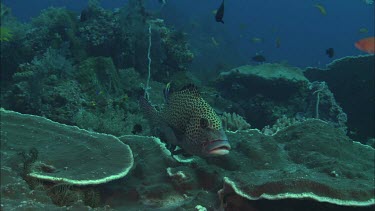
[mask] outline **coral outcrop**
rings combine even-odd
[[[303,75],[301,70],[299,69],[276,64],[262,64],[264,65],[254,66],[246,65],[221,73],[216,81],[216,85],[218,89],[223,97],[236,103],[242,110],[233,111],[244,117],[252,125],[257,128],[262,128],[267,125],[271,124],[283,115],[293,116],[298,112],[302,112],[307,104],[304,100],[307,95],[306,91],[308,88],[308,81]]]
[[[85,9],[78,14],[65,8],[49,8],[43,11],[29,23],[21,24],[13,17],[6,7],[2,5],[2,27],[8,27],[12,32],[12,39],[1,44],[1,67],[1,75],[3,83],[1,83],[1,101],[4,108],[26,113],[43,116],[64,124],[77,125],[83,128],[116,135],[131,134],[136,126],[143,124],[144,120],[137,115],[139,111],[137,100],[142,93],[148,72],[147,60],[148,46],[152,43],[149,54],[151,62],[151,84],[170,82],[177,73],[186,72],[187,68],[193,57],[184,34],[170,28],[160,19],[153,24],[154,17],[146,11],[143,1],[131,0],[123,7],[114,11],[104,9],[100,6],[99,1],[91,0]],[[142,126],[144,135],[147,130],[147,126]],[[152,29],[151,34],[145,33],[148,28]]]
[[[243,116],[253,127],[260,129],[277,122],[277,120],[285,117],[291,119],[298,121],[308,118],[314,118],[321,119],[328,122],[336,127],[346,131],[346,123],[347,121],[346,114],[336,101],[334,96],[327,85],[322,82],[311,82],[305,77],[300,69],[278,64],[264,64],[256,66],[246,65],[221,73],[215,82],[220,94],[223,98],[232,102],[231,107],[225,109]]]
[[[310,81],[325,81],[330,89],[334,94],[334,97],[348,116],[348,120],[347,124],[349,132],[349,136],[364,143],[368,138],[375,137],[375,119],[373,118],[375,114],[375,103],[374,99],[375,93],[374,86],[375,70],[374,55],[365,55],[363,56],[356,56],[346,57],[336,60],[330,64],[325,69],[313,68],[307,68],[304,74]]]

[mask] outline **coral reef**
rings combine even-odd
[[[262,129],[262,133],[265,135],[269,135],[271,136],[275,134],[281,130],[298,123],[300,123],[307,120],[307,119],[302,118],[302,119],[293,118],[289,118],[285,115],[280,118],[276,120],[276,121],[272,126],[268,125],[266,126]]]
[[[31,25],[30,29],[26,33],[26,37],[23,41],[25,48],[30,49],[37,54],[43,53],[46,49],[50,47],[55,48],[59,48],[65,43],[69,43],[69,48],[72,54],[72,56],[78,59],[83,53],[81,49],[81,43],[80,39],[76,36],[78,28],[77,19],[75,13],[64,8],[54,8],[52,7],[42,11],[40,15],[32,19]]]
[[[182,34],[174,30],[168,28],[164,22],[160,19],[156,22],[151,15],[147,13],[143,1],[131,0],[127,5],[113,12],[102,8],[93,0],[86,9],[81,12],[78,35],[83,41],[86,51],[89,56],[103,56],[112,58],[116,67],[127,68],[134,68],[144,76],[148,73],[147,61],[147,53],[152,60],[152,79],[165,82],[165,77],[169,77],[172,73],[185,70],[187,65],[192,61],[193,57],[185,38]],[[147,51],[150,40],[152,43],[152,48]],[[150,29],[150,33],[146,33]]]
[[[239,107],[243,109],[231,111],[237,113],[242,116],[252,125],[257,128],[261,128],[274,122],[283,115],[292,116],[299,112],[303,111],[307,104],[304,100],[307,95],[306,91],[308,88],[308,80],[303,76],[302,71],[298,69],[276,64],[265,64],[257,66],[242,66],[226,72],[222,72],[215,83],[223,98],[230,100],[238,105],[233,107]]]
[[[148,123],[142,116],[136,115],[129,112],[127,113],[121,108],[119,106],[115,107],[108,105],[110,106],[105,107],[103,112],[96,109],[91,111],[90,110],[80,109],[76,114],[73,120],[78,127],[92,131],[103,132],[115,135],[134,134],[144,135],[145,134],[149,134],[149,130]],[[138,132],[134,132],[134,127],[139,125],[140,129],[138,129]]]
[[[113,63],[111,58],[101,57],[90,57],[80,63],[78,69],[75,73],[75,77],[81,85],[81,90],[91,96],[95,96],[97,93],[102,92],[109,97],[110,94],[113,94],[114,96],[123,94],[120,88],[119,74]],[[106,105],[107,103],[103,104]]]
[[[12,40],[12,35],[13,37],[12,33],[9,28],[4,27],[0,27],[0,42],[5,42],[10,41],[11,38]]]
[[[1,43],[0,47],[2,53],[0,54],[1,64],[1,71],[0,76],[2,81],[1,88],[4,88],[4,85],[8,85],[13,73],[16,71],[19,64],[26,62],[33,58],[33,54],[32,49],[26,47],[23,42],[26,38],[26,32],[30,29],[29,25],[18,22],[16,18],[12,14],[11,10],[2,3],[0,3],[1,10],[1,14],[0,19],[1,19],[0,26],[0,31],[1,37],[0,41]]]
[[[336,127],[341,129],[346,132],[347,115],[339,105],[329,88],[324,82],[309,82],[300,69],[277,64],[264,64],[256,66],[242,66],[226,72],[222,72],[215,82],[220,94],[225,99],[222,103],[229,104],[225,100],[231,101],[231,107],[225,109],[239,114],[244,117],[246,121],[250,123],[256,128],[260,129],[265,128],[268,134],[275,133],[274,129],[271,133],[269,125],[273,125],[280,119],[286,118],[298,122],[308,118],[316,118],[329,122]]]
[[[167,64],[171,69],[186,70],[186,65],[193,61],[194,55],[193,53],[189,51],[189,47],[187,42],[186,41],[186,34],[177,31],[171,32],[168,28],[164,27],[159,29],[160,30],[160,34],[161,40],[166,52],[166,58],[165,60]]]
[[[144,120],[136,115],[139,111],[137,100],[144,88],[141,84],[146,82],[147,70],[147,37],[145,32],[154,18],[145,10],[143,1],[133,0],[128,2],[124,7],[114,11],[107,10],[100,7],[99,1],[89,1],[88,7],[83,10],[80,15],[65,8],[49,8],[43,11],[29,23],[21,24],[14,18],[6,6],[2,7],[2,25],[12,32],[12,38],[2,44],[1,63],[2,72],[1,99],[3,107],[24,113],[40,115],[65,124],[78,125],[84,128],[117,135],[131,134],[135,125],[142,125]],[[187,65],[191,62],[192,56],[185,37],[174,30],[168,28],[162,20],[152,24],[152,40],[153,44],[150,50],[150,57],[153,61],[150,73],[150,88],[159,88],[159,83],[154,81],[169,82],[174,75],[179,72],[185,72]],[[143,125],[143,134],[148,131],[147,126]],[[150,90],[152,94],[156,91]]]
[[[309,68],[305,71],[282,64],[245,65],[222,72],[212,84],[197,80],[188,69],[194,58],[185,33],[171,28],[161,19],[147,10],[144,0],[129,0],[124,7],[111,11],[101,7],[98,0],[89,0],[88,5],[80,14],[64,8],[51,8],[44,10],[29,23],[21,23],[14,18],[9,8],[1,4],[1,106],[8,110],[1,109],[1,164],[1,210],[207,210],[346,210],[371,210],[375,207],[374,188],[374,122],[373,117],[374,55],[343,58],[335,61],[325,69]],[[230,154],[204,158],[173,152],[159,138],[147,136],[152,129],[141,114],[137,99],[147,91],[151,103],[159,109],[166,103],[162,91],[168,82],[172,82],[170,93],[192,83],[199,84],[203,97],[220,116],[231,146]],[[220,64],[218,68],[222,71],[232,65]],[[361,140],[364,145],[351,139]]]
[[[347,115],[336,101],[335,97],[325,82],[318,82],[316,81],[309,84],[309,88],[312,93],[310,97],[309,105],[305,111],[304,116],[313,117],[317,119],[322,119],[329,122],[346,133],[347,131]]]
[[[113,14],[108,10],[101,8],[98,1],[89,1],[88,8],[87,8],[81,12],[80,19],[81,24],[79,26],[78,30],[80,35],[90,51],[88,51],[94,55],[99,52],[94,48],[97,46],[101,46],[101,50],[106,47],[102,45],[108,45],[107,48],[111,46],[111,42],[114,38],[115,34],[115,23],[112,18],[113,18]]]
[[[127,135],[116,138],[112,136],[88,132],[72,127],[59,125],[43,118],[2,111],[2,117],[13,119],[2,122],[2,134],[7,136],[1,140],[2,148],[1,179],[2,202],[6,209],[22,199],[25,203],[17,206],[32,208],[65,206],[71,209],[88,205],[102,209],[112,209],[194,210],[198,207],[203,207],[208,210],[222,209],[227,210],[270,210],[274,209],[287,210],[292,207],[297,210],[303,209],[306,204],[323,209],[332,209],[355,210],[359,207],[363,210],[371,210],[375,205],[373,172],[374,168],[374,149],[351,140],[340,130],[321,120],[308,120],[285,127],[272,136],[265,135],[254,129],[227,133],[233,148],[228,156],[214,157],[204,159],[197,157],[183,160],[171,154],[160,140],[154,137]],[[45,174],[65,174],[69,170],[57,171],[71,159],[82,159],[83,151],[87,154],[91,149],[108,150],[96,141],[116,144],[110,153],[95,153],[92,158],[96,168],[84,172],[80,169],[71,177],[92,181],[93,171],[108,177],[117,165],[130,167],[120,159],[111,159],[123,157],[127,160],[134,158],[134,164],[127,176],[95,187],[86,189],[64,183],[48,184],[34,180],[29,187],[18,173],[22,161],[15,151],[20,147],[12,147],[17,143],[16,139],[8,139],[12,133],[8,122],[14,123],[18,118],[36,121],[32,129],[40,134],[49,144],[48,148],[37,146],[38,154],[30,152],[24,156],[27,163],[45,170]],[[75,149],[79,154],[73,156],[70,145],[59,143],[70,140],[63,138],[58,142],[50,142],[51,132],[58,134],[56,138],[63,136],[62,130],[78,138],[85,138],[85,134],[89,135],[95,143],[85,150]],[[54,152],[57,146],[66,147],[56,155],[66,151],[64,158],[59,159],[60,163],[55,163],[44,156],[46,152]],[[100,154],[110,164],[97,168]],[[133,152],[132,158],[124,152],[127,144]],[[46,165],[41,166],[39,160]],[[84,162],[74,162],[78,165]],[[45,123],[51,125],[46,128]]]
[[[229,134],[229,137],[241,139],[238,146],[240,151],[251,156],[256,162],[249,161],[248,169],[258,169],[258,171],[248,173],[248,177],[243,174],[231,173],[224,178],[225,184],[230,186],[235,192],[241,196],[252,200],[256,200],[262,198],[276,200],[274,199],[295,198],[309,198],[335,204],[356,206],[360,205],[373,204],[374,200],[372,193],[373,190],[372,177],[373,164],[371,164],[373,158],[373,149],[365,146],[357,142],[354,143],[341,132],[328,124],[318,120],[310,120],[292,125],[281,130],[272,137],[265,138],[252,132],[233,135]],[[362,154],[366,159],[360,165],[354,168],[350,167],[352,162],[357,163],[357,154]],[[360,200],[353,198],[352,191],[358,191],[355,195],[367,196]],[[251,142],[254,147],[251,150],[249,147],[245,148],[247,142]],[[350,187],[353,188],[350,192],[342,191]],[[368,169],[369,171],[358,170],[357,167]],[[236,157],[241,157],[236,151]],[[370,185],[366,187],[361,185],[365,184]],[[278,144],[272,144],[273,140]],[[340,149],[339,153],[336,149]],[[367,182],[362,181],[363,178]],[[268,181],[268,178],[273,181]]]
[[[56,50],[56,49],[49,48],[41,56],[37,56],[29,63],[20,64],[17,72],[13,74],[13,79],[14,83],[7,89],[3,90],[3,106],[23,113],[27,113],[41,115],[63,123],[71,124],[74,115],[78,109],[81,102],[82,96],[77,81],[73,80],[66,80],[74,73],[75,69],[70,61],[66,57],[66,51],[63,49]]]
[[[364,143],[366,139],[375,136],[374,128],[375,126],[375,122],[374,118],[369,118],[375,116],[374,109],[375,105],[374,98],[375,94],[374,87],[375,60],[374,55],[365,55],[366,56],[343,57],[345,58],[338,59],[328,65],[326,69],[312,68],[307,68],[304,74],[310,81],[325,81],[330,89],[334,94],[335,98],[347,115],[348,120],[347,124],[349,132],[349,136]]]

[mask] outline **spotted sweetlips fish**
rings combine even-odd
[[[210,105],[202,98],[196,86],[192,85],[188,85],[181,89],[180,91],[169,93],[169,85],[164,91],[164,95],[166,103],[162,109],[158,112],[143,96],[140,100],[140,106],[143,108],[144,112],[150,123],[154,134],[159,137],[167,143],[178,146],[191,155],[205,156],[224,155],[229,153],[230,148],[231,148],[226,135],[223,129],[221,120]]]

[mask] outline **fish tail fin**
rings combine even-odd
[[[156,109],[152,106],[148,100],[146,100],[146,98],[142,96],[140,96],[139,99],[139,105],[145,116],[150,122],[152,124],[156,124],[156,123],[158,120],[158,113]]]
[[[160,139],[172,144],[176,145],[178,142],[176,135],[174,133],[173,129],[168,126],[162,119],[159,112],[151,105],[149,101],[145,99],[142,95],[139,99],[139,104],[144,113],[145,117],[148,119],[151,129],[152,134],[159,137]]]

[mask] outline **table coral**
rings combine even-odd
[[[55,182],[63,182],[67,184],[78,185],[90,185],[103,183],[123,177],[128,173],[133,164],[132,152],[129,147],[121,142],[113,136],[86,131],[78,128],[57,123],[42,117],[31,115],[27,115],[5,110],[1,110],[1,116],[2,150],[7,150],[11,152],[18,151],[26,151],[33,149],[38,152],[37,160],[30,163],[31,167],[26,173],[28,177]],[[79,157],[79,162],[76,161]]]
[[[234,193],[251,200],[267,199],[271,200],[292,199],[310,199],[345,206],[366,206],[375,204],[374,191],[374,149],[351,140],[341,132],[324,122],[317,120],[309,120],[288,127],[271,136],[266,137],[255,131],[232,133],[227,136],[231,139],[239,141],[237,146],[238,150],[231,155],[242,161],[241,169],[234,172],[228,172],[224,174],[224,195]]]

